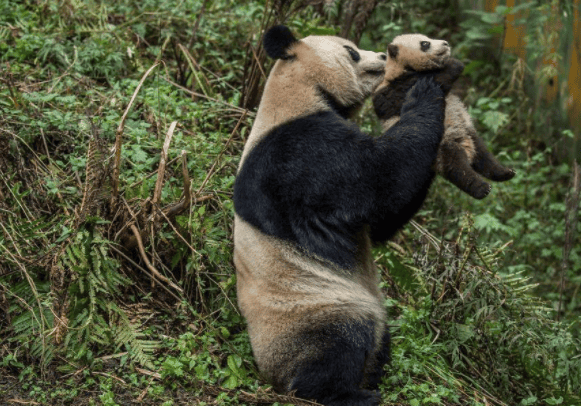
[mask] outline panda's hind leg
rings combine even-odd
[[[307,399],[313,399],[326,406],[378,406],[381,398],[377,392],[361,389],[367,358],[373,354],[375,345],[374,332],[374,322],[367,322],[355,322],[336,324],[318,328],[304,333],[301,339],[305,344],[304,349],[308,352],[310,346],[315,342],[317,355],[311,358],[298,369],[290,386],[290,391],[295,391],[296,396]]]
[[[475,170],[483,176],[494,181],[506,181],[511,179],[515,176],[515,171],[502,165],[490,151],[489,152],[481,138],[477,135],[475,130],[473,128],[470,135],[474,143],[476,153],[472,165]]]
[[[375,357],[374,361],[371,365],[371,369],[367,376],[366,387],[373,390],[377,389],[381,380],[384,375],[384,366],[390,362],[391,356],[391,339],[390,334],[388,329],[386,328],[385,332],[384,332],[381,345]]]
[[[440,145],[436,162],[436,170],[445,178],[462,190],[471,196],[477,199],[482,199],[490,193],[491,185],[483,180],[471,165],[468,156],[462,146],[456,142],[452,141],[443,141]]]

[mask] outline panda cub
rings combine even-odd
[[[408,34],[397,36],[388,47],[389,60],[387,62],[385,79],[373,96],[374,107],[377,115],[383,122],[384,131],[398,122],[406,90],[421,77],[427,74],[433,75],[432,70],[439,69],[434,78],[446,93],[445,132],[435,164],[435,170],[462,190],[478,200],[488,196],[492,186],[482,179],[480,175],[495,181],[505,181],[510,179],[516,174],[513,170],[505,167],[488,151],[482,139],[478,136],[465,106],[456,95],[448,94],[454,82],[463,71],[463,63],[450,57],[450,47],[446,41],[431,39],[421,34]]]
[[[378,384],[390,355],[390,337],[386,325],[384,298],[379,288],[379,277],[371,251],[372,243],[387,240],[418,211],[424,200],[435,174],[432,168],[444,130],[444,93],[430,76],[418,81],[405,96],[399,122],[379,137],[367,135],[348,120],[383,80],[387,55],[361,50],[349,40],[331,36],[310,36],[298,41],[285,26],[276,26],[265,32],[263,44],[268,55],[277,60],[269,74],[252,129],[243,151],[234,189],[234,262],[236,267],[238,303],[247,324],[254,356],[259,369],[281,393],[294,391],[298,397],[311,399],[328,406],[370,406],[379,404]]]

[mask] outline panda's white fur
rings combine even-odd
[[[375,390],[390,354],[383,295],[378,287],[379,277],[371,254],[372,240],[385,240],[407,221],[421,205],[433,176],[431,168],[443,130],[443,94],[433,82],[425,81],[412,89],[399,125],[380,138],[367,136],[348,120],[383,79],[386,54],[359,50],[352,42],[338,37],[312,36],[296,41],[287,28],[279,26],[269,30],[264,39],[266,52],[278,59],[269,74],[253,127],[243,151],[234,191],[234,259],[237,275],[238,304],[247,322],[254,355],[260,371],[282,392],[296,390],[297,396],[312,398],[326,405],[373,406],[379,403],[378,394],[364,387]],[[391,148],[401,149],[397,139],[408,139],[410,148],[395,152]],[[412,117],[416,110],[423,112],[419,119]],[[403,181],[408,177],[414,179],[411,186]]]

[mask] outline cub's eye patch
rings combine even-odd
[[[354,62],[358,62],[361,58],[359,53],[354,49],[352,47],[348,46],[345,45],[344,48],[347,49],[348,52],[351,58]]]
[[[421,49],[424,53],[425,52],[430,48],[431,44],[429,41],[423,41],[421,42],[420,43]]]

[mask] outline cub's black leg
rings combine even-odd
[[[383,336],[381,345],[379,350],[376,356],[375,362],[371,366],[370,372],[367,377],[367,387],[373,390],[378,389],[378,386],[384,374],[384,365],[389,363],[391,358],[390,343],[390,334],[386,327],[386,330]]]
[[[441,142],[439,153],[441,157],[445,158],[442,164],[443,177],[471,196],[477,199],[482,199],[488,195],[491,189],[491,185],[484,181],[470,165],[467,154],[461,146],[454,142]]]
[[[374,325],[371,321],[366,323],[354,322],[353,323],[328,326],[319,329],[304,333],[300,339],[305,344],[304,351],[313,354],[298,370],[290,386],[291,391],[296,390],[296,396],[307,399],[314,399],[319,403],[328,406],[379,406],[380,398],[377,392],[361,389],[364,377],[364,371],[368,356],[372,355],[375,346],[374,339]],[[311,350],[310,342],[315,344]]]
[[[473,140],[475,145],[476,153],[472,166],[478,173],[485,177],[494,181],[506,181],[512,179],[516,172],[512,169],[504,166],[489,152],[481,138],[476,135],[476,133],[471,133],[470,135]]]

